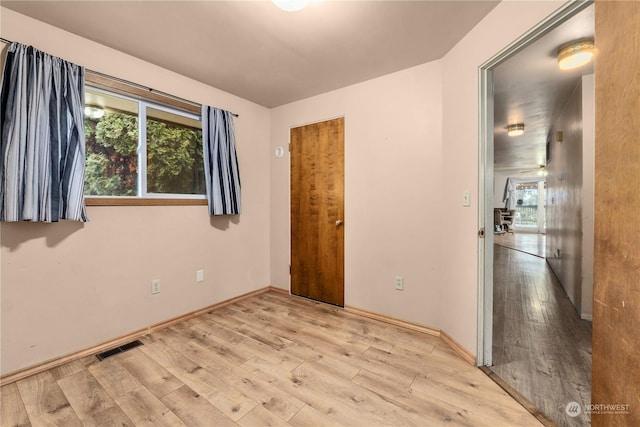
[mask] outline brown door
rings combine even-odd
[[[344,306],[344,226],[343,221],[344,203],[344,119],[341,118],[291,129],[291,293],[340,306]]]
[[[601,410],[591,414],[592,426],[640,426],[640,333],[640,293],[639,289],[640,265],[640,220],[640,199],[637,192],[640,187],[640,77],[640,1],[596,1],[595,6],[595,28],[597,55],[595,61],[596,130],[595,141],[595,242],[594,255],[592,385],[591,403],[622,402],[620,412]]]

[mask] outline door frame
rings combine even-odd
[[[478,230],[485,229],[484,238],[478,238],[478,278],[477,343],[476,362],[477,366],[492,366],[493,318],[493,216],[494,172],[493,109],[494,105],[493,92],[493,69],[516,54],[523,49],[582,10],[593,4],[594,0],[571,0],[502,50],[479,67],[479,133],[478,194],[483,196],[479,197],[478,212]]]

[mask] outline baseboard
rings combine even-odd
[[[439,337],[466,361],[475,367],[476,363],[476,359],[474,355],[453,339],[445,332],[439,329],[432,328],[377,313],[349,306],[345,306],[345,311],[401,327],[430,335]]]
[[[271,292],[282,293],[280,294],[287,295],[291,295],[289,290],[276,287],[270,286],[268,290]]]
[[[130,333],[94,346],[52,359],[30,367],[6,374],[0,378],[0,387],[25,378],[82,358],[100,353],[140,338],[151,333],[204,314],[212,310],[217,309],[254,296],[269,292],[279,293],[285,295],[291,295],[288,290],[271,286],[240,295],[236,297],[184,314]],[[346,306],[345,311],[422,333],[442,338],[449,346],[465,360],[475,366],[475,356],[454,340],[443,331],[365,310]]]
[[[151,333],[204,314],[212,310],[220,308],[253,296],[259,295],[268,292],[286,293],[288,296],[288,291],[270,286],[240,295],[236,297],[170,319],[130,333],[125,335],[96,345],[85,349],[52,359],[39,364],[10,373],[0,377],[0,386],[12,383],[19,380],[45,371],[61,365],[117,347],[126,343],[140,338]]]
[[[345,306],[344,308],[347,312],[359,315],[401,327],[434,336],[440,337],[442,332],[438,329],[435,329],[421,325],[388,316],[365,310],[349,306]]]
[[[470,352],[466,349],[449,335],[445,332],[441,330],[441,338],[457,353],[466,361],[471,365],[476,366],[476,358],[474,354]]]

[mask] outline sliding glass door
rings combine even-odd
[[[546,226],[545,214],[546,186],[546,181],[533,181],[531,182],[525,182],[517,183],[515,187],[515,197],[516,201],[515,212],[515,230],[544,233]]]

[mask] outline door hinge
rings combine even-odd
[[[290,263],[289,268],[289,273],[291,276],[292,270],[291,264]]]
[[[480,238],[484,238],[485,236],[485,228],[481,228],[478,232],[478,235]]]

